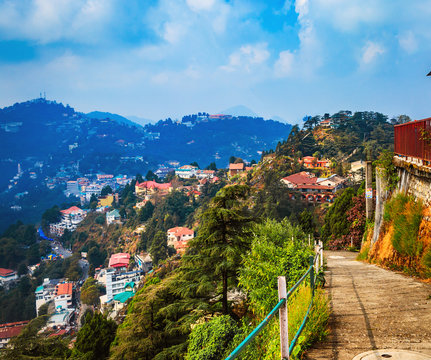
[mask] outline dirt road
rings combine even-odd
[[[327,252],[325,254],[328,266],[326,274],[326,284],[328,293],[331,298],[332,315],[330,321],[331,333],[325,342],[317,345],[306,353],[305,359],[314,360],[330,359],[335,360],[351,360],[354,356],[369,350],[388,348],[417,351],[431,356],[431,286],[420,282],[406,276],[371,265],[355,261],[356,254],[348,252]]]

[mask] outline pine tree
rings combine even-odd
[[[220,309],[219,305],[221,301],[221,309],[224,314],[229,314],[228,291],[237,286],[237,274],[241,261],[241,257],[249,248],[249,235],[252,219],[244,208],[243,200],[247,198],[250,191],[249,187],[245,185],[236,185],[221,189],[211,202],[209,208],[202,214],[198,236],[189,243],[189,251],[184,257],[179,278],[178,293],[195,302],[195,306],[204,303],[209,304],[213,310]]]
[[[73,352],[72,358],[84,358],[89,360],[104,359],[108,357],[111,343],[115,337],[117,326],[115,322],[111,320],[109,320],[100,313],[94,313],[94,315],[90,314],[87,314],[85,324],[78,333],[76,343]]]

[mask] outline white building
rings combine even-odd
[[[17,275],[16,271],[10,269],[0,268],[0,285],[4,286],[5,285],[9,284],[10,282],[18,279],[18,275]]]
[[[124,291],[124,286],[125,288],[126,283],[131,282],[139,283],[142,277],[143,273],[141,270],[128,272],[117,272],[114,268],[109,268],[101,271],[106,273],[100,274],[99,281],[103,279],[107,282],[105,283],[106,289],[106,301],[110,301],[117,294]]]
[[[57,310],[66,309],[72,309],[73,307],[72,303],[73,297],[73,284],[71,283],[62,283],[56,285],[54,296],[55,308]]]
[[[75,196],[79,196],[80,192],[79,185],[78,181],[67,181],[67,185],[65,193],[67,197],[68,196],[72,195]]]
[[[196,173],[196,178],[199,179],[212,179],[215,175],[215,171],[213,170],[197,170]]]
[[[175,170],[175,175],[181,178],[186,178],[184,179],[195,177],[198,169],[198,168],[194,166],[190,165],[185,165]]]
[[[57,236],[62,236],[65,230],[74,231],[77,227],[80,222],[86,217],[86,212],[78,207],[74,206],[69,208],[61,211],[61,215],[62,217],[60,223],[50,224],[50,233]]]
[[[112,223],[120,223],[121,225],[121,217],[118,211],[118,210],[115,209],[111,211],[106,213],[106,219],[107,225],[110,225]]]
[[[56,286],[59,282],[59,280],[58,279],[54,279],[50,280],[49,278],[45,278],[43,284],[37,287],[35,291],[36,305],[36,309],[37,315],[38,317],[39,308],[44,304],[54,299]]]

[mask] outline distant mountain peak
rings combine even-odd
[[[99,119],[103,120],[104,119],[110,119],[117,122],[121,124],[138,127],[143,126],[120,115],[107,112],[94,111],[89,113],[85,114],[88,118]]]
[[[220,112],[218,113],[223,114],[235,116],[241,116],[258,117],[258,115],[250,109],[247,107],[243,105],[236,105],[238,106],[231,107]]]

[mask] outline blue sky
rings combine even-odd
[[[67,103],[83,113],[96,110],[143,117],[155,120],[203,111],[214,113],[236,105],[244,105],[266,118],[276,115],[291,123],[300,122],[303,116],[335,112],[339,110],[374,110],[393,116],[406,113],[413,118],[431,117],[431,78],[425,76],[431,69],[431,0],[284,0],[278,1],[162,0],[0,0],[0,107],[36,97],[44,90],[48,98]]]

